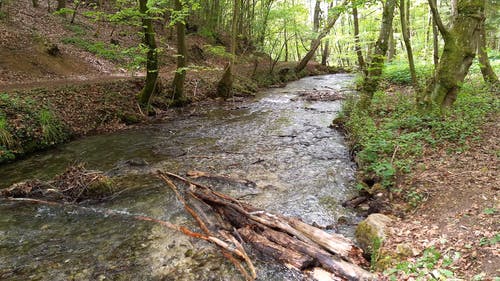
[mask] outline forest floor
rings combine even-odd
[[[498,198],[500,187],[499,168],[500,138],[500,126],[498,114],[492,114],[476,137],[480,140],[468,140],[465,151],[456,151],[456,147],[441,146],[437,149],[427,148],[415,165],[415,171],[399,178],[397,188],[404,190],[413,190],[405,196],[413,196],[412,200],[417,203],[417,207],[409,209],[390,226],[383,248],[403,256],[410,256],[401,260],[407,260],[406,266],[400,262],[398,280],[414,280],[417,275],[426,280],[500,280],[500,250],[498,246],[500,241],[500,203]],[[438,269],[424,274],[421,268],[426,267]],[[454,278],[447,274],[448,270],[455,273]],[[408,273],[401,274],[402,270]]]

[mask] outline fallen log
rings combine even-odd
[[[361,267],[368,264],[362,255],[362,250],[354,245],[352,241],[339,234],[331,234],[313,226],[307,224],[295,218],[290,218],[269,213],[259,209],[200,184],[171,173],[159,174],[169,176],[189,185],[188,193],[206,204],[219,214],[222,220],[229,223],[235,230],[237,234],[245,242],[251,245],[262,254],[303,272],[319,267],[335,276],[345,280],[376,280],[376,276]],[[329,280],[339,280],[334,277]]]

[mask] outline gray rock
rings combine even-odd
[[[391,218],[385,215],[376,213],[370,215],[357,226],[355,235],[360,247],[368,254],[372,255],[371,254],[379,249],[387,235],[387,229],[392,220]]]

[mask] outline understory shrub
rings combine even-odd
[[[388,93],[381,91],[376,92],[373,98],[372,105],[369,111],[359,110],[356,106],[357,97],[354,96],[345,101],[340,118],[344,120],[344,125],[348,133],[348,137],[352,148],[356,154],[356,160],[360,168],[361,173],[373,182],[379,182],[386,188],[393,187],[397,174],[410,172],[415,164],[415,160],[421,157],[426,148],[444,147],[450,152],[460,152],[466,150],[468,143],[479,139],[480,131],[489,114],[498,113],[500,106],[499,98],[486,85],[476,82],[475,84],[469,83],[464,84],[456,102],[450,110],[444,114],[421,113],[416,110],[414,100],[414,95],[406,93]]]

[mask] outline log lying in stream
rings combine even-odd
[[[301,221],[297,219],[269,213],[259,209],[200,184],[171,173],[163,173],[159,172],[159,176],[173,189],[178,189],[168,177],[179,180],[189,185],[188,194],[210,206],[228,226],[222,224],[217,227],[232,232],[235,238],[240,238],[245,242],[251,245],[263,255],[271,257],[288,266],[304,272],[309,271],[317,267],[345,280],[376,280],[376,276],[361,267],[368,265],[362,254],[362,250],[355,246],[350,240],[339,234],[331,234]],[[193,214],[196,220],[203,216]],[[185,200],[179,199],[186,206]]]

